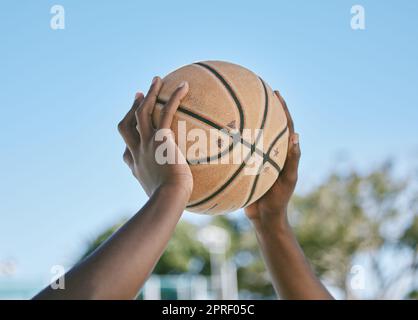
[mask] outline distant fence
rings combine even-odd
[[[170,275],[158,276],[154,275],[146,282],[137,299],[151,300],[170,299],[176,300],[199,299],[205,300],[206,299],[212,299],[216,296],[210,289],[210,278],[204,276],[194,275]]]

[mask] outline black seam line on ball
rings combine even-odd
[[[262,122],[260,128],[260,129],[264,129],[265,124],[267,117],[269,104],[268,93],[266,86],[263,80],[259,77],[259,79],[261,82],[264,90],[265,98],[265,104],[263,116]],[[259,138],[260,137],[256,138],[259,139]]]
[[[178,111],[183,113],[212,127],[218,130],[224,129],[227,133],[227,129],[219,125],[212,121],[207,119],[202,116],[191,111],[183,106],[179,106]],[[210,157],[206,157],[206,162],[209,163],[213,160],[216,160],[223,156],[227,153],[233,150],[235,143],[235,139],[234,134],[230,133],[229,132],[229,136],[232,137],[234,142],[230,145],[228,149],[226,149],[217,155]],[[279,166],[270,158],[269,153],[265,154],[261,149],[255,148],[255,153],[263,157],[264,161],[270,163],[276,170],[280,171]],[[255,143],[256,144],[252,144],[245,140],[240,136],[240,143],[249,148],[252,149],[252,145],[257,145],[258,141],[261,136],[261,131]],[[160,98],[157,98],[157,103],[164,105],[168,102]],[[191,162],[187,160],[187,163],[190,165],[198,164],[201,159],[198,159]],[[261,128],[265,127],[264,126],[264,121]],[[265,110],[265,116],[267,113]]]
[[[263,87],[265,96],[265,104],[263,117],[260,129],[264,129],[264,127],[266,120],[268,112],[269,103],[268,94],[267,88],[262,78],[260,76],[259,79]],[[253,196],[257,185],[260,174],[258,173],[253,182],[250,193],[247,199],[242,207],[244,207],[249,203]],[[270,159],[268,153],[267,155],[267,159],[270,163],[273,162],[273,166],[276,165],[275,167],[278,172],[280,172],[280,168],[275,162]],[[266,154],[262,153],[261,155],[263,158],[263,162],[259,169],[259,171],[264,164],[266,159]],[[258,142],[261,135],[261,131],[260,133],[252,147],[256,148],[255,147]]]
[[[273,165],[277,169],[275,170],[280,170],[276,163],[267,155],[267,159],[263,151],[257,148],[256,147],[261,137],[261,130],[256,139],[255,143],[251,144],[245,140],[240,136],[240,142],[245,146],[251,149],[251,152],[254,152],[254,148],[257,154],[263,157],[263,161],[267,161]],[[225,129],[227,132],[227,129],[222,127],[214,122],[191,111],[184,107],[179,106],[178,111],[188,115],[200,121],[205,123],[210,126],[219,130]],[[265,98],[265,104],[262,121],[260,127],[262,131],[264,128],[268,112],[268,104],[269,106],[268,93],[267,88],[264,81],[259,76],[259,79],[263,87]],[[233,138],[233,142],[229,146],[229,148],[221,152],[214,156],[206,158],[206,162],[209,163],[214,160],[220,159],[222,157],[227,153],[231,152],[235,146],[236,139],[233,134],[228,134]],[[202,159],[197,159],[191,162],[187,161],[189,165],[200,163]],[[168,102],[157,97],[157,103],[164,104]],[[206,66],[202,63],[196,63],[197,65]],[[239,111],[241,106],[239,103]],[[243,123],[241,120],[241,124]]]
[[[233,133],[228,133],[226,128],[223,128],[219,125],[193,112],[182,106],[178,106],[178,111],[183,113],[212,127],[218,130],[224,130],[233,140],[228,149],[226,149],[217,155],[216,156],[208,157],[206,160],[207,163],[220,158],[231,151],[232,151],[235,145],[235,137]],[[257,138],[255,143],[251,144],[251,143],[245,140],[240,136],[240,143],[249,148],[251,151],[256,153],[264,159],[263,162],[268,162],[280,172],[280,167],[266,154],[261,150],[256,147],[261,136],[261,131]],[[192,165],[200,163],[201,159],[197,159],[192,161],[186,160],[189,165]],[[168,102],[157,97],[157,103],[165,105]],[[265,120],[262,124],[261,129],[264,129]],[[267,114],[267,112],[264,113]]]
[[[203,213],[207,214],[213,209],[218,206],[218,203],[216,203],[213,205]]]
[[[242,170],[245,166],[252,155],[251,151],[240,166],[228,180],[217,190],[213,193],[207,197],[195,203],[189,205],[185,208],[191,208],[202,204],[206,202],[214,197],[224,190],[235,178]],[[287,125],[278,135],[274,140],[271,145],[269,149],[271,152],[272,147],[284,134],[287,130]],[[278,171],[280,172],[280,167]]]
[[[212,127],[220,131],[220,130],[224,129],[224,132],[230,136],[234,138],[226,129],[212,121],[198,114],[197,114],[182,106],[179,106],[177,110],[183,113]],[[208,163],[221,158],[226,154],[232,151],[235,146],[235,140],[233,140],[233,141],[229,146],[228,148],[220,152],[216,155],[204,159],[205,162]],[[189,165],[193,165],[196,164],[203,162],[203,159],[197,159],[192,161],[186,160]],[[156,102],[160,104],[164,105],[168,102],[160,98],[157,98]]]
[[[265,99],[263,115],[262,121],[260,127],[260,131],[254,142],[252,144],[248,142],[241,137],[241,143],[249,148],[250,148],[252,154],[253,153],[255,152],[259,155],[263,157],[263,160],[265,157],[264,152],[256,147],[262,135],[262,131],[264,128],[268,112],[268,104],[269,106],[268,94],[267,89],[263,80],[259,77],[259,79],[263,87]]]
[[[244,127],[244,114],[242,106],[235,92],[232,88],[220,73],[212,67],[208,65],[201,62],[198,62],[193,64],[199,66],[208,71],[216,77],[223,85],[227,90],[230,95],[233,99],[238,110],[240,119],[240,126],[239,131],[241,137]],[[206,163],[210,163],[211,161],[220,159],[226,154],[231,152],[235,148],[236,144],[236,140],[234,138],[231,144],[230,143],[228,148],[214,156],[205,158]],[[201,159],[194,160],[195,164],[201,162]]]
[[[220,80],[220,81],[225,87],[230,94],[234,101],[238,109],[240,118],[240,128],[239,130],[241,134],[242,134],[244,127],[244,114],[243,109],[239,100],[236,94],[232,88],[220,73],[212,67],[208,65],[201,62],[194,63],[208,70]]]
[[[260,176],[260,172],[259,172],[254,180],[248,199],[242,207],[245,207],[251,200],[255,192],[256,187]],[[287,125],[284,130],[282,130],[279,134],[274,140],[270,146],[267,152],[266,156],[268,156],[268,154],[272,149],[277,141],[282,137],[287,130]],[[276,169],[280,175],[281,169],[274,161],[270,162],[269,160],[269,163],[273,164],[273,163],[277,166]],[[264,157],[262,165],[260,166],[259,170],[261,170],[261,167],[266,163],[265,159]]]
[[[213,198],[225,189],[239,174],[245,166],[247,162],[250,158],[252,154],[250,153],[249,153],[246,158],[240,166],[228,180],[218,189],[210,195],[203,199],[195,203],[186,206],[186,208],[190,208],[195,207],[204,203],[208,201]]]
[[[269,155],[275,144],[286,132],[288,129],[287,124],[286,126],[273,141],[269,147],[269,148],[266,153],[268,155]]]
[[[258,180],[260,176],[260,174],[257,174],[257,175],[254,180],[250,193],[247,199],[247,200],[242,207],[246,207],[248,203],[249,203],[253,196],[255,192],[256,187],[258,182]]]

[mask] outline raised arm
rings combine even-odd
[[[278,91],[274,92],[280,100],[287,115],[289,132],[289,144],[288,153],[285,165],[278,179],[269,191],[260,199],[245,209],[247,217],[252,221],[262,253],[274,287],[278,295],[284,299],[329,299],[333,298],[315,275],[296,239],[288,222],[287,211],[288,203],[293,193],[297,180],[297,173],[300,156],[299,137],[294,131],[294,125],[286,104]]]
[[[148,277],[164,250],[189,199],[193,186],[193,181],[190,169],[174,141],[170,128],[174,114],[182,98],[188,93],[188,83],[182,83],[173,94],[161,113],[159,128],[153,128],[150,116],[156,103],[156,98],[161,86],[161,79],[155,78],[146,97],[138,93],[131,109],[119,125],[120,132],[127,146],[124,156],[125,161],[150,197],[146,205],[123,226],[109,239],[89,256],[74,267],[65,276],[65,290],[54,290],[49,286],[33,298],[38,299],[133,299]],[[168,152],[176,155],[176,162],[167,164],[157,164],[155,151],[164,142]],[[166,141],[156,141],[157,129],[163,131]]]

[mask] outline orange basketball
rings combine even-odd
[[[182,102],[174,117],[172,129],[176,137],[176,142],[179,143],[179,129],[184,129],[188,138],[183,151],[190,165],[194,181],[194,188],[187,207],[188,211],[207,214],[223,214],[249,205],[261,197],[272,185],[279,175],[286,158],[288,143],[288,134],[287,121],[283,106],[268,84],[250,70],[232,63],[217,61],[206,61],[183,66],[164,77],[162,86],[153,115],[154,125],[158,122],[160,110],[181,81],[189,81],[189,92]],[[207,141],[212,147],[202,148],[196,153],[196,136],[203,132],[207,134]],[[232,159],[235,151],[241,150],[241,160]],[[213,135],[217,141],[211,140]],[[246,173],[252,170],[252,174]]]

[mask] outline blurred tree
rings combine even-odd
[[[209,254],[207,250],[200,242],[196,240],[197,227],[194,225],[183,220],[178,224],[173,237],[169,243],[164,253],[154,269],[154,274],[179,274],[188,272],[198,274],[209,275],[210,271]]]
[[[363,176],[354,171],[347,174],[333,173],[326,180],[306,194],[295,196],[289,210],[289,216],[301,246],[318,274],[327,284],[340,289],[349,298],[389,298],[393,297],[418,298],[418,285],[417,281],[418,265],[418,234],[417,193],[411,190],[411,180],[400,180],[393,177],[391,164],[388,163]],[[213,217],[211,223],[226,229],[231,237],[231,245],[227,255],[237,264],[239,290],[243,298],[274,298],[274,293],[259,252],[256,239],[250,224],[242,214]],[[171,274],[190,273],[210,275],[209,253],[197,239],[198,226],[182,220],[179,224],[173,237],[153,272],[157,274]],[[365,271],[365,290],[353,290],[350,285],[352,265],[360,265]],[[84,256],[93,250],[121,225],[118,224],[103,233],[91,242]]]
[[[333,174],[322,184],[304,196],[295,197],[292,207],[291,216],[300,243],[319,275],[332,285],[342,289],[347,298],[356,298],[359,293],[361,297],[376,298],[390,298],[398,288],[401,278],[409,278],[410,290],[416,289],[412,279],[417,270],[416,257],[418,238],[418,228],[414,226],[414,221],[418,221],[415,208],[411,207],[411,200],[406,196],[409,189],[408,180],[395,179],[392,174],[392,165],[388,163],[366,175],[360,175],[354,171],[347,175]],[[358,265],[365,270],[365,289],[352,290],[350,284],[352,265]],[[405,222],[415,216],[412,223]],[[401,263],[407,264],[400,268]]]

